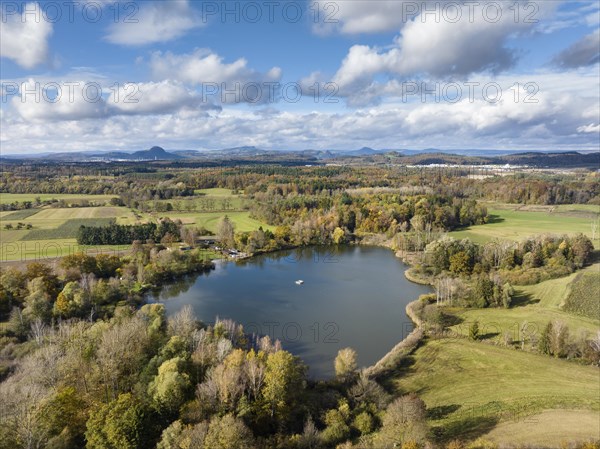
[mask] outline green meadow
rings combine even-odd
[[[108,201],[112,198],[116,197],[116,195],[97,195],[75,194],[44,194],[28,193],[24,194],[0,193],[0,204],[10,204],[16,202],[16,201],[21,202],[29,201],[34,202],[37,197],[42,201],[56,200],[75,201],[87,200],[97,202],[104,202]]]
[[[523,442],[531,444],[541,440],[558,446],[560,440],[546,440],[547,435],[555,435],[557,428],[563,432],[562,437],[600,438],[598,427],[589,426],[591,416],[597,419],[600,408],[600,387],[598,367],[582,366],[567,361],[521,351],[502,348],[493,345],[471,342],[465,339],[443,339],[429,341],[418,349],[384,382],[396,395],[415,391],[427,404],[429,422],[438,441],[448,441],[458,437],[476,439],[496,430],[495,439],[500,442],[506,436],[511,437],[511,426],[528,421],[529,432]],[[581,418],[573,422],[569,419],[569,428],[561,424],[564,416],[569,416],[572,410],[582,410]],[[554,410],[554,419],[536,421],[536,416],[546,410]]]
[[[456,238],[469,238],[478,243],[483,243],[495,239],[519,240],[532,235],[544,233],[555,234],[569,234],[582,233],[591,238],[593,222],[597,225],[600,215],[600,207],[588,205],[563,205],[554,207],[540,206],[523,208],[513,205],[490,204],[487,209],[491,219],[487,224],[474,226],[449,233]],[[600,228],[595,234],[594,244],[597,249],[600,244]]]
[[[470,309],[447,308],[448,312],[458,317],[461,322],[451,327],[451,331],[467,337],[470,324],[475,321],[479,322],[482,334],[491,342],[502,343],[507,332],[514,341],[524,339],[528,344],[532,337],[537,337],[549,321],[559,320],[565,322],[575,337],[582,332],[591,335],[600,330],[600,316],[577,314],[566,310],[564,305],[567,298],[571,298],[572,307],[577,308],[581,302],[584,308],[588,301],[594,301],[598,305],[598,296],[594,297],[592,291],[586,290],[588,294],[582,294],[581,282],[587,282],[590,277],[595,285],[600,285],[600,264],[594,264],[580,273],[575,273],[567,277],[549,280],[530,286],[515,286],[516,295],[510,309],[500,308]],[[577,293],[575,298],[573,292]]]

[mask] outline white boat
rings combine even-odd
[[[305,282],[302,280],[298,280],[294,282],[298,285],[301,285]]]

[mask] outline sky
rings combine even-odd
[[[600,150],[600,1],[588,1],[320,0],[195,1],[179,0],[117,2],[110,0],[15,2],[2,0],[0,11],[0,153],[5,154],[108,150],[142,150],[158,144],[168,150],[209,150],[251,145],[272,150],[333,149],[405,149]]]

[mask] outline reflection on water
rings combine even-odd
[[[246,332],[269,336],[281,340],[284,348],[301,357],[309,365],[311,377],[327,377],[333,374],[333,360],[339,349],[352,346],[358,353],[360,366],[367,366],[375,362],[412,330],[412,324],[405,314],[405,305],[419,296],[430,291],[428,287],[411,283],[404,277],[403,272],[407,267],[387,249],[374,247],[341,246],[307,248],[270,254],[239,262],[217,261],[215,270],[208,273],[188,277],[165,287],[152,298],[164,303],[169,314],[174,313],[187,304],[191,305],[199,319],[207,323],[213,323],[216,317],[232,319],[243,324]],[[303,280],[305,284],[297,285],[296,280]]]

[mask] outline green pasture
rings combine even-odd
[[[583,293],[579,282],[589,282],[590,277],[595,284],[600,284],[600,264],[594,264],[580,273],[575,273],[567,277],[545,281],[535,285],[515,287],[515,296],[511,308],[462,309],[449,307],[448,312],[458,317],[460,322],[449,329],[466,337],[470,324],[478,320],[483,335],[491,341],[500,343],[504,341],[504,337],[507,332],[514,341],[524,338],[527,343],[539,335],[549,321],[559,320],[567,324],[573,337],[578,337],[582,332],[593,336],[600,328],[600,316],[586,315],[574,313],[564,310],[564,304],[567,298],[571,298],[573,308],[577,310],[586,306],[585,310],[589,310],[588,302],[595,302],[597,308],[598,297],[593,297],[593,290],[585,290],[588,294]],[[573,291],[577,294],[575,299]],[[579,307],[580,302],[583,306]]]
[[[519,240],[537,234],[571,234],[582,233],[592,238],[592,223],[598,224],[599,214],[593,212],[598,210],[598,206],[575,205],[559,206],[552,212],[548,209],[543,211],[517,210],[495,206],[489,208],[490,222],[484,225],[479,225],[451,232],[450,235],[456,238],[469,238],[478,243],[483,243],[495,239]],[[596,233],[594,244],[597,249],[600,244],[600,228]],[[586,212],[582,215],[578,213],[574,214],[572,210],[579,212]]]
[[[75,194],[44,194],[30,193],[24,194],[0,193],[0,204],[10,204],[17,201],[20,202],[29,201],[34,202],[37,197],[42,201],[46,201],[55,199],[58,200],[65,200],[76,201],[85,200],[97,202],[101,202],[108,201],[112,198],[117,197],[117,195],[97,195]]]
[[[598,367],[584,366],[563,360],[487,344],[471,342],[465,339],[441,339],[429,341],[418,349],[397,371],[385,379],[384,383],[397,395],[415,392],[427,403],[429,421],[437,440],[446,441],[456,438],[475,438],[485,435],[504,423],[526,420],[545,410],[555,410],[556,419],[545,423],[546,428],[529,429],[532,435],[552,431],[551,427],[556,420],[560,421],[562,413],[567,414],[569,410],[581,409],[597,416],[600,406],[600,387]],[[582,434],[598,438],[598,428],[588,427],[589,419],[582,419],[567,430],[578,436]],[[569,433],[565,433],[564,438],[569,438]]]
[[[249,212],[239,212],[233,211],[231,212],[180,213],[176,212],[162,214],[174,220],[179,219],[186,225],[197,227],[203,227],[212,232],[216,232],[217,226],[219,222],[223,217],[227,216],[234,224],[236,231],[243,232],[255,230],[262,226],[265,229],[271,229],[272,227],[264,223],[249,217]]]

